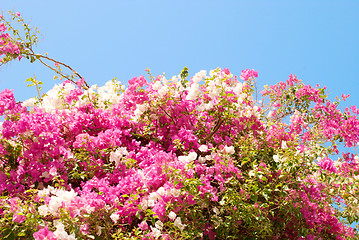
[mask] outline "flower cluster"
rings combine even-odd
[[[11,89],[0,92],[0,154],[0,239],[254,239],[358,239],[358,233],[350,226],[359,220],[359,157],[356,151],[359,144],[359,109],[353,106],[341,111],[339,107],[340,100],[333,102],[328,99],[324,87],[306,85],[294,75],[290,75],[288,80],[265,88],[262,92],[262,99],[257,101],[256,82],[258,71],[246,69],[237,77],[227,69],[203,70],[188,79],[188,68],[169,79],[164,76],[151,76],[149,69],[150,82],[143,75],[129,80],[127,88],[114,78],[103,86],[88,86],[84,79],[70,67],[47,56],[35,54],[31,47],[36,38],[25,24],[28,42],[19,41],[6,33],[12,25],[0,21],[1,40],[0,54],[5,55],[5,62],[23,56],[33,61],[37,59],[52,61],[55,67],[51,67],[64,81],[43,95],[39,94],[41,82],[31,78],[32,85],[36,85],[39,96],[23,102],[16,102]],[[70,76],[61,71],[61,66],[73,71]],[[23,23],[19,13],[13,13],[13,18]]]
[[[164,76],[158,76],[150,83],[142,76],[131,79],[127,89],[116,80],[109,81],[102,87],[93,86],[86,90],[80,89],[81,85],[66,81],[48,91],[41,101],[31,100],[16,104],[11,90],[4,90],[0,95],[1,113],[5,118],[1,131],[0,177],[1,209],[0,235],[39,239],[87,239],[96,237],[130,239],[169,239],[224,238],[228,236],[245,239],[249,237],[272,239],[327,239],[331,237],[338,239],[349,239],[355,236],[356,232],[345,224],[358,220],[359,213],[348,209],[357,209],[359,203],[352,198],[358,195],[357,180],[358,169],[357,156],[345,154],[335,162],[329,157],[338,152],[337,141],[343,141],[348,149],[359,142],[358,113],[348,109],[342,112],[326,99],[324,90],[305,85],[293,75],[289,80],[267,88],[262,95],[269,98],[267,106],[261,105],[253,99],[256,71],[242,71],[243,83],[227,69],[217,69],[210,71],[209,77],[203,70],[188,80],[183,74],[168,79]],[[335,209],[340,204],[345,210]]]
[[[20,55],[21,51],[21,43],[14,41],[10,34],[5,31],[9,29],[8,28],[5,23],[0,22],[0,57],[3,55],[11,56],[13,58],[18,58],[19,60],[23,57]],[[4,58],[0,58],[0,63],[4,62]],[[0,19],[3,19],[3,17],[1,14]]]

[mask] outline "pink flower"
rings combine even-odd
[[[345,101],[346,101],[347,98],[351,96],[348,94],[349,95],[342,94],[342,100]]]
[[[22,223],[26,218],[26,217],[22,215],[14,214],[13,217],[13,221],[18,223]]]
[[[17,14],[15,15],[20,16],[20,13],[18,12],[15,13]]]
[[[258,71],[254,71],[252,68],[252,70],[248,69],[244,70],[243,69],[240,77],[240,78],[245,81],[249,80],[255,77],[258,77]]]
[[[0,93],[0,115],[2,115],[4,114],[6,110],[10,110],[14,108],[16,104],[16,103],[12,90],[6,89]]]
[[[142,221],[138,226],[142,231],[144,231],[148,230],[148,225],[146,221]]]
[[[57,239],[55,235],[52,231],[49,230],[47,226],[45,226],[45,227],[34,233],[33,234],[34,239],[37,240],[55,240]]]
[[[7,28],[4,23],[1,23],[0,26],[0,31],[2,32],[7,30]]]
[[[230,72],[228,68],[224,68],[222,71],[227,75],[231,74],[230,73]]]
[[[318,164],[321,168],[330,172],[335,172],[336,174],[337,170],[335,166],[334,165],[334,164],[333,160],[332,160],[328,158],[325,158],[319,162],[318,163]]]

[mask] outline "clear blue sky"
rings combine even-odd
[[[328,87],[332,98],[343,93],[352,95],[346,103],[352,105],[359,105],[359,0],[318,0],[284,1],[196,0],[114,0],[110,1],[80,0],[45,1],[33,0],[1,0],[1,10],[5,12],[9,10],[17,11],[34,26],[40,27],[41,41],[36,49],[42,53],[48,52],[50,56],[70,65],[86,78],[90,85],[95,84],[101,85],[116,76],[124,83],[134,76],[145,75],[144,69],[149,67],[155,75],[165,72],[168,77],[179,73],[184,66],[188,66],[191,75],[203,69],[208,70],[218,67],[228,68],[235,74],[239,75],[242,69],[251,68],[259,71],[258,81],[260,86],[286,80],[289,74],[294,73],[305,82]],[[46,82],[44,89],[49,90],[57,81],[51,80],[54,74],[46,69],[39,63],[31,64],[25,61],[15,61],[0,68],[0,90],[7,88],[14,89],[17,100],[24,100],[35,95],[35,89],[26,87],[24,80],[35,74],[39,80]]]

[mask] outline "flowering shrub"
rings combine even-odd
[[[354,106],[343,111],[338,108],[339,99],[333,102],[328,99],[324,88],[307,86],[293,74],[288,80],[265,88],[261,93],[256,92],[255,83],[258,73],[253,70],[244,70],[238,79],[227,68],[202,71],[188,79],[188,69],[169,79],[164,76],[153,77],[148,68],[149,82],[142,76],[129,80],[127,88],[115,79],[108,82],[102,87],[94,86],[89,87],[79,74],[65,75],[60,66],[73,70],[55,60],[54,71],[66,80],[46,93],[24,102],[16,102],[12,91],[6,89],[0,93],[0,113],[4,118],[0,133],[0,235],[2,239],[247,239],[357,239],[357,232],[349,225],[359,220],[358,193],[359,156],[355,152],[359,141],[359,110]],[[3,32],[0,52],[4,55],[3,62],[22,58],[54,61],[49,57],[34,53],[31,47],[10,34]],[[12,25],[2,18],[0,31],[5,32]],[[31,82],[40,90],[41,83],[32,77]],[[19,15],[13,14],[13,18],[22,21]],[[262,97],[260,101],[255,100],[259,93]]]

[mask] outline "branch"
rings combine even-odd
[[[203,144],[213,136],[218,130],[224,121],[225,120],[220,119],[219,120],[213,130],[210,135],[209,135],[203,140],[201,140],[201,144],[202,142]]]
[[[72,68],[66,64],[63,63],[55,60],[46,56],[39,54],[35,54],[33,50],[31,49],[30,48],[31,53],[27,55],[32,56],[33,56],[37,58],[41,63],[57,73],[63,77],[69,80],[74,83],[75,83],[70,77],[65,75],[61,72],[45,63],[41,58],[43,58],[58,64],[62,65],[72,71],[75,75],[81,79],[83,79],[83,77]],[[89,89],[89,85],[84,81],[85,86],[84,88],[85,90]]]

